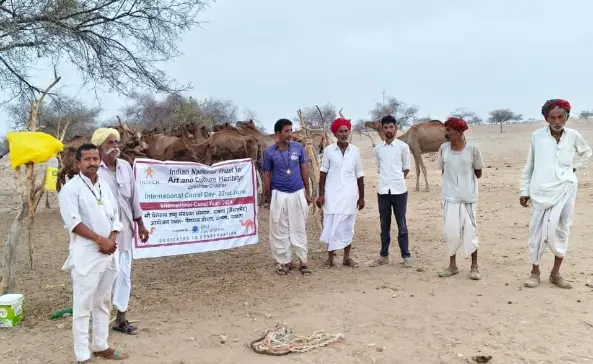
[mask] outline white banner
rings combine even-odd
[[[195,253],[227,249],[258,243],[257,195],[255,167],[251,159],[246,159],[226,161],[209,166],[191,162],[161,161],[146,159],[136,159],[134,163],[134,174],[145,225],[150,234],[148,242],[143,244],[136,235],[133,248],[133,258],[137,259]]]

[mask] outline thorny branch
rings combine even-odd
[[[0,87],[9,90],[8,97],[37,97],[44,89],[35,84],[30,73],[41,58],[54,64],[71,63],[78,70],[85,83],[105,86],[126,96],[140,87],[158,91],[173,92],[186,90],[188,86],[177,87],[154,63],[171,59],[179,55],[177,45],[184,32],[199,24],[197,16],[212,0],[28,0],[12,1],[0,0]]]

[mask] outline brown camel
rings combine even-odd
[[[426,186],[425,191],[429,191],[429,186],[426,169],[421,154],[438,152],[441,145],[447,141],[445,127],[443,123],[439,120],[433,120],[425,122],[418,123],[411,126],[404,134],[396,138],[407,143],[414,158],[416,169],[416,191],[420,191],[420,173],[424,173],[425,184]],[[381,140],[385,140],[380,121],[365,122],[364,126],[378,132]]]

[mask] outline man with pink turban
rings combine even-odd
[[[449,267],[439,273],[439,277],[448,277],[459,274],[456,259],[458,249],[463,248],[463,252],[466,257],[471,254],[471,266],[469,275],[470,279],[477,280],[481,278],[478,268],[477,258],[478,250],[478,233],[476,219],[476,211],[478,196],[478,179],[482,176],[483,162],[481,154],[477,146],[471,143],[467,143],[463,133],[468,129],[467,123],[462,118],[450,117],[445,123],[447,137],[449,141],[441,145],[437,164],[442,173],[441,182],[441,191],[443,223],[443,236],[448,249],[449,261]]]
[[[537,130],[532,134],[526,163],[521,177],[520,198],[520,206],[527,207],[530,200],[533,208],[529,229],[529,244],[531,252],[532,266],[531,276],[525,283],[526,287],[534,288],[540,284],[540,263],[546,246],[555,254],[554,264],[549,279],[551,283],[559,287],[568,289],[573,286],[560,275],[560,268],[567,249],[569,233],[573,220],[578,181],[575,172],[583,167],[592,154],[592,150],[578,131],[565,127],[571,108],[568,101],[560,99],[552,99],[545,102],[541,111],[548,125]]]
[[[357,211],[364,207],[364,175],[359,148],[349,143],[349,138],[351,130],[351,121],[343,118],[338,118],[331,125],[331,130],[338,141],[326,147],[324,151],[320,170],[319,189],[319,196],[316,203],[319,208],[323,208],[324,214],[323,230],[321,234],[320,240],[328,245],[328,260],[325,265],[329,268],[334,266],[334,255],[337,250],[344,248],[343,265],[353,268],[360,266],[350,256],[351,245],[354,235],[354,229]]]

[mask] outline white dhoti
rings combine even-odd
[[[114,282],[113,291],[113,304],[119,312],[127,312],[132,287],[131,282],[132,254],[132,250],[119,251],[119,265],[116,278]]]
[[[533,265],[539,265],[546,247],[549,247],[556,257],[563,258],[566,254],[568,243],[569,231],[573,221],[574,206],[577,192],[577,184],[572,184],[563,191],[558,200],[554,205],[546,209],[534,207],[529,229],[529,243]]]
[[[304,189],[291,193],[287,193],[276,190],[272,191],[270,210],[270,225],[269,232],[272,254],[275,260],[280,264],[289,264],[292,260],[291,244],[295,247],[297,256],[303,264],[307,264],[307,236],[306,223],[309,209],[304,193]]]
[[[478,249],[478,235],[476,219],[476,203],[457,203],[444,200],[442,205],[443,213],[443,236],[448,249],[449,256],[455,255],[461,246],[466,257]]]
[[[74,268],[71,272],[73,283],[73,313],[72,330],[74,338],[74,348],[77,361],[84,361],[91,358],[91,353],[89,350],[89,321],[91,313],[93,319],[91,351],[96,352],[108,349],[108,340],[111,304],[111,293],[116,274],[116,267],[112,267],[102,272],[92,272],[85,275],[79,274]]]
[[[328,244],[328,251],[333,251],[343,249],[350,245],[354,236],[354,229],[356,218],[356,214],[325,214],[324,216],[323,229],[319,240],[327,244]]]

